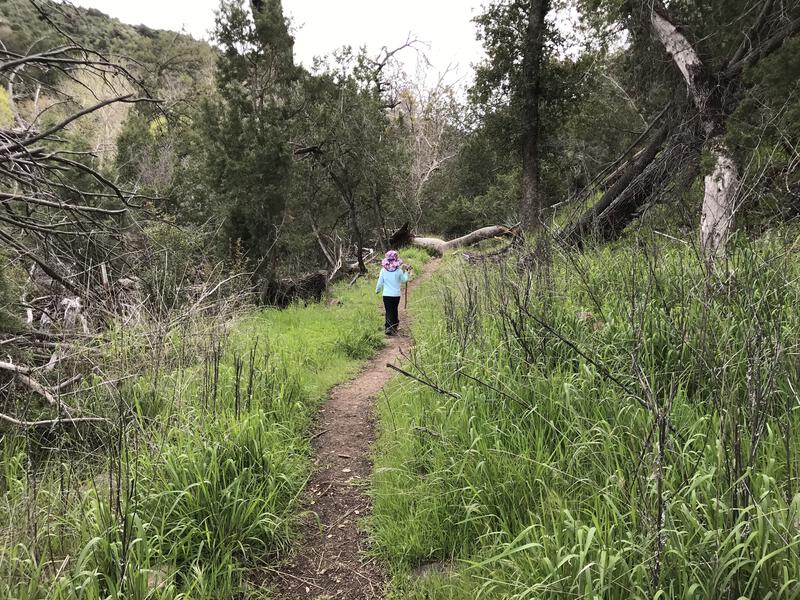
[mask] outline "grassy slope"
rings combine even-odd
[[[381,316],[370,276],[350,288],[340,283],[331,293],[337,303],[258,311],[240,318],[223,332],[209,329],[196,338],[177,331],[164,338],[164,355],[153,364],[153,368],[122,391],[126,403],[118,420],[126,426],[118,448],[79,459],[65,449],[37,458],[37,488],[33,490],[25,473],[29,458],[23,438],[2,440],[0,498],[0,598],[226,598],[245,593],[261,597],[266,592],[249,583],[259,577],[249,577],[290,546],[299,497],[309,471],[309,435],[317,407],[330,387],[351,377],[382,342]],[[142,349],[133,347],[135,336],[117,334],[111,352],[134,355]],[[419,268],[425,256],[411,252],[407,257]],[[122,499],[114,495],[120,471]],[[68,555],[57,581],[53,581],[55,571]]]
[[[707,288],[692,250],[665,239],[624,242],[571,258],[556,254],[552,262],[532,254],[526,263],[465,269],[453,262],[424,293],[417,292],[416,359],[434,383],[461,396],[456,400],[408,380],[395,380],[380,407],[381,434],[376,461],[372,533],[378,552],[390,562],[396,574],[390,599],[645,598],[795,598],[800,596],[800,572],[796,457],[798,452],[796,396],[800,289],[797,283],[800,267],[792,249],[796,232],[737,246],[730,265],[734,274]],[[609,369],[615,381],[524,312],[536,315]],[[448,574],[409,577],[410,568],[428,561],[442,562]],[[638,405],[636,396],[659,407],[666,419],[659,420]],[[656,425],[662,422],[675,428],[660,445]],[[657,524],[659,505],[665,516],[659,538]]]

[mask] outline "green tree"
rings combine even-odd
[[[460,234],[492,222],[523,218],[528,226],[539,222],[542,209],[573,192],[591,177],[585,172],[608,160],[606,155],[585,159],[586,148],[599,149],[594,139],[613,137],[612,144],[616,148],[626,136],[616,120],[617,116],[627,117],[627,110],[609,111],[609,115],[586,128],[586,120],[577,127],[580,114],[591,114],[597,108],[587,103],[592,88],[603,84],[596,65],[605,57],[597,50],[575,57],[560,55],[564,40],[544,15],[551,3],[540,5],[530,0],[499,0],[489,4],[476,20],[479,38],[483,43],[486,57],[477,65],[475,82],[469,92],[470,108],[463,126],[464,143],[456,159],[444,167],[428,187],[426,198],[435,228],[449,235]],[[520,179],[512,185],[512,177]]]
[[[217,15],[214,35],[221,49],[216,68],[216,91],[203,101],[193,120],[194,130],[188,133],[185,147],[198,161],[184,161],[183,182],[189,181],[189,205],[197,206],[199,216],[213,215],[224,224],[225,237],[229,250],[240,246],[255,261],[266,255],[273,244],[285,209],[291,174],[291,158],[289,146],[291,108],[299,72],[293,61],[293,39],[289,33],[280,0],[253,2],[252,13],[245,7],[243,0],[224,0]]]
[[[388,221],[395,213],[398,197],[408,179],[408,158],[402,122],[392,116],[390,105],[382,95],[383,85],[375,85],[374,61],[370,61],[363,51],[356,55],[347,47],[336,55],[334,67],[329,65],[325,71],[306,80],[303,108],[298,124],[295,156],[304,163],[306,187],[305,197],[313,200],[313,210],[317,219],[328,217],[335,224],[345,218],[349,225],[349,236],[354,244],[358,269],[364,272],[363,251],[373,231],[381,232],[384,239]],[[313,225],[319,231],[319,222]]]

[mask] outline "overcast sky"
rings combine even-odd
[[[475,39],[475,26],[471,20],[480,10],[481,0],[405,0],[401,2],[384,0],[283,0],[284,10],[294,23],[296,43],[295,48],[296,59],[309,67],[314,56],[326,54],[346,44],[358,47],[365,45],[375,54],[383,46],[396,47],[402,44],[409,34],[430,45],[425,51],[436,71],[443,71],[450,65],[459,69],[455,77],[463,80],[471,74],[470,65],[481,59],[481,46]],[[182,30],[198,38],[208,38],[220,0],[72,0],[72,4],[96,8],[129,24],[142,24],[159,29]],[[404,55],[408,71],[414,72],[417,58],[415,53],[409,52]]]

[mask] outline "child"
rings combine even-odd
[[[399,316],[398,312],[401,294],[401,284],[408,282],[410,268],[403,264],[396,251],[390,250],[386,254],[382,262],[382,267],[376,287],[376,294],[383,290],[383,299],[385,310],[385,335],[396,335],[399,325]]]

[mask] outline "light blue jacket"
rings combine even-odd
[[[401,296],[401,284],[409,281],[409,275],[400,268],[392,272],[388,271],[382,267],[376,287],[376,294],[383,288],[383,296],[397,297]]]

